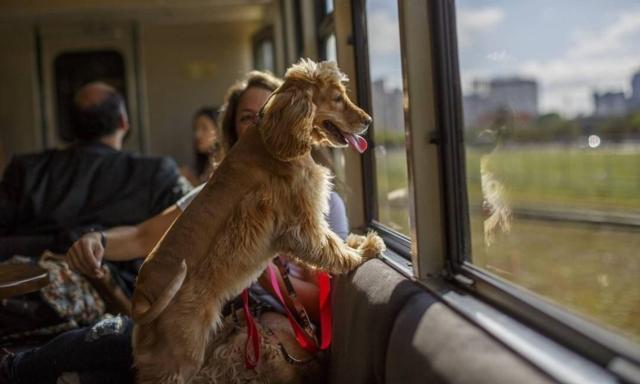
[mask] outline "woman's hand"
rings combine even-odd
[[[66,259],[71,269],[77,272],[90,277],[101,278],[103,274],[101,266],[105,251],[101,239],[101,234],[98,232],[91,232],[84,235],[73,244],[67,252]]]

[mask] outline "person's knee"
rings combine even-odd
[[[118,340],[122,339],[129,340],[120,336],[131,332],[131,321],[122,316],[117,316],[115,317],[108,317],[94,324],[84,336],[84,341],[91,342],[101,340],[106,337],[112,337]]]

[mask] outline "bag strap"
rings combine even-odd
[[[308,314],[300,302],[290,281],[287,270],[281,259],[278,257],[274,259],[274,263],[279,269],[290,297],[299,316],[302,321],[302,327],[298,322],[288,308],[282,295],[274,269],[272,265],[267,266],[268,276],[273,289],[284,308],[301,347],[311,352],[316,352],[317,349],[324,350],[330,346],[332,335],[332,314],[330,298],[330,292],[331,286],[329,273],[319,272],[317,276],[319,291],[319,300],[321,340],[319,344],[311,325]]]
[[[315,353],[319,350],[325,350],[330,346],[332,337],[331,283],[329,274],[325,272],[319,272],[317,276],[319,289],[320,328],[321,334],[321,340],[319,344],[311,327],[308,314],[298,299],[285,267],[280,259],[276,258],[273,262],[284,272],[281,273],[290,297],[303,323],[309,327],[307,332],[299,323],[287,306],[281,291],[276,274],[276,270],[271,263],[267,265],[267,275],[276,296],[284,308],[290,323],[294,331],[296,339],[301,347],[310,352]],[[249,299],[248,288],[242,291],[243,310],[247,327],[247,340],[245,346],[245,368],[250,369],[255,368],[259,362],[260,352],[260,337],[253,317],[249,309]],[[252,357],[250,347],[254,348]]]
[[[314,327],[304,306],[300,301],[289,277],[289,269],[280,256],[273,259],[273,263],[278,269],[282,278],[289,297],[291,299],[295,311],[298,316],[297,319],[299,319],[302,324],[301,325],[304,330],[313,340],[315,345],[318,345],[318,341],[316,335]],[[269,280],[273,286],[274,282],[269,274]],[[277,275],[275,281],[277,284]],[[282,301],[281,304],[285,305]]]

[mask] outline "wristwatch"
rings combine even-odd
[[[103,249],[105,249],[107,244],[107,240],[105,235],[103,231],[98,231],[98,232],[100,236],[101,246],[102,244]]]

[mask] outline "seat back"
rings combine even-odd
[[[330,384],[423,383],[547,383],[549,379],[518,356],[448,307],[424,289],[398,273],[381,260],[369,260],[354,272],[335,278],[333,293],[334,336],[331,351],[329,379]]]

